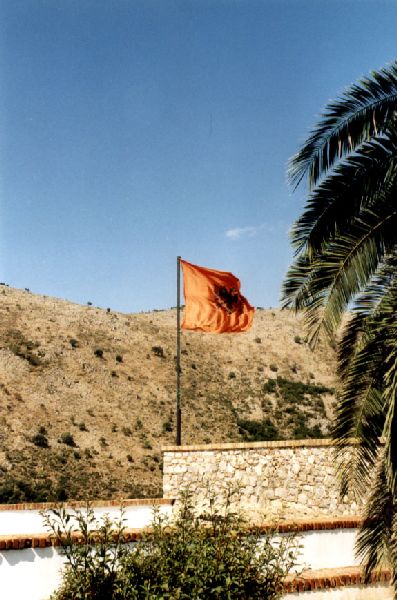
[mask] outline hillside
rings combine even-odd
[[[161,494],[161,446],[174,444],[176,309],[138,314],[124,314],[34,294],[0,284],[0,502],[78,498],[140,497]],[[182,443],[232,442],[247,439],[318,436],[326,434],[332,411],[335,359],[332,349],[324,343],[313,354],[306,344],[303,323],[293,312],[274,309],[257,309],[252,330],[245,334],[217,335],[182,332]]]

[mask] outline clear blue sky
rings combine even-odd
[[[338,95],[353,80],[393,61],[397,54],[397,3],[393,0],[76,0],[0,0],[0,164],[1,186],[0,225],[0,281],[35,292],[129,312],[175,306],[176,255],[201,265],[234,272],[242,280],[243,292],[254,306],[277,306],[281,282],[291,258],[287,231],[304,206],[304,189],[292,195],[285,182],[286,161],[298,148],[328,100]]]

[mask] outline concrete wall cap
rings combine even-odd
[[[0,511],[12,511],[41,510],[45,511],[60,507],[61,506],[68,509],[84,509],[88,506],[94,508],[114,508],[134,506],[147,506],[172,505],[176,501],[173,499],[162,498],[130,499],[122,499],[104,500],[98,500],[86,502],[84,501],[76,501],[70,500],[66,502],[51,502],[8,504],[0,504]]]
[[[223,450],[234,451],[256,449],[262,449],[302,448],[325,447],[330,447],[335,446],[335,442],[331,439],[305,439],[303,440],[283,440],[277,441],[234,443],[221,443],[202,445],[192,445],[170,446],[166,446],[162,448],[162,452],[167,452],[171,453],[178,452],[207,452]],[[346,446],[353,446],[357,444],[357,440],[351,438],[346,442]],[[384,441],[380,438],[380,444],[383,445]]]

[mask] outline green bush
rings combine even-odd
[[[173,430],[173,425],[171,421],[169,420],[168,420],[163,423],[162,428],[163,433],[172,432]]]
[[[243,437],[244,441],[250,442],[253,441],[263,441],[280,440],[282,437],[277,428],[269,418],[259,421],[261,420],[238,420],[237,423],[239,427],[239,432]]]
[[[271,377],[263,386],[263,391],[268,393],[272,393],[276,392],[277,387],[277,383],[275,379],[271,379]]]
[[[307,419],[303,412],[298,411],[296,416],[293,422],[294,425],[293,436],[294,439],[320,439],[325,437],[321,429],[317,424],[312,427],[307,425]]]
[[[33,435],[30,440],[35,446],[43,448],[47,448],[49,447],[48,438],[48,434],[47,430],[45,426],[39,426],[36,434]]]
[[[47,436],[45,434],[38,432],[38,433],[33,436],[32,436],[31,440],[34,445],[38,447],[47,448],[49,447],[48,440]]]
[[[123,513],[115,524],[106,514],[99,523],[89,507],[85,513],[76,510],[72,519],[64,509],[54,510],[44,516],[46,526],[61,545],[66,556],[67,564],[60,589],[52,596],[52,600],[245,600],[275,600],[281,597],[283,580],[296,563],[298,544],[296,538],[286,535],[275,539],[276,530],[261,531],[251,527],[248,531],[245,519],[231,510],[231,493],[222,510],[216,510],[212,499],[209,512],[199,515],[195,514],[190,495],[186,493],[181,496],[179,513],[171,524],[155,510],[150,534],[145,532],[132,549],[124,542]]]
[[[25,358],[32,366],[38,366],[42,364],[42,362],[39,357],[34,354],[28,353],[26,353]]]
[[[324,393],[332,393],[333,390],[321,384],[319,385],[297,381],[289,380],[279,376],[276,381],[277,386],[280,394],[287,402],[292,402],[302,403],[304,399],[305,395],[318,396]]]
[[[166,358],[165,357],[164,349],[160,346],[152,346],[152,351],[154,355],[162,358]]]
[[[72,434],[69,432],[66,432],[62,433],[59,440],[60,442],[72,447],[75,447],[76,445],[75,441]]]
[[[38,480],[27,481],[16,479],[11,475],[6,474],[0,485],[0,503],[5,503],[10,504],[14,503],[35,502],[49,502],[54,496],[53,484],[50,479],[46,478]]]

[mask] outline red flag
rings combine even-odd
[[[251,327],[255,310],[240,292],[240,280],[231,273],[215,270],[191,264],[181,259],[184,281],[185,310],[182,329],[214,333],[235,332],[245,332]]]

